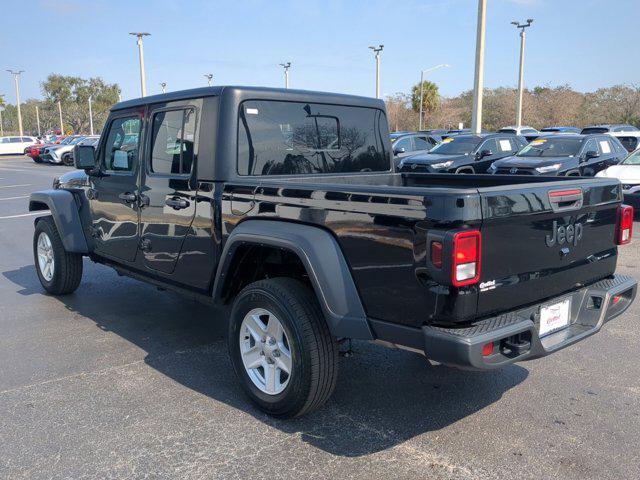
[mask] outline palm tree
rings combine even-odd
[[[440,107],[440,99],[438,87],[435,83],[428,81],[424,81],[422,87],[422,102],[423,112],[427,114],[435,112]],[[413,110],[416,112],[420,111],[421,86],[420,82],[412,87],[411,101]]]

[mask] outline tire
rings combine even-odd
[[[83,271],[83,259],[81,254],[66,252],[61,239],[52,217],[47,215],[36,222],[33,243],[34,261],[39,280],[46,291],[54,295],[64,295],[74,292],[79,286]],[[45,254],[53,260],[53,266],[51,270],[44,267],[39,256]],[[38,249],[40,240],[45,248]]]
[[[62,156],[61,163],[66,166],[70,166],[74,164],[71,154],[68,153]]]
[[[33,161],[36,163],[43,163],[43,161],[38,157],[32,157]]]
[[[236,375],[249,398],[264,412],[275,417],[286,418],[301,416],[322,406],[331,395],[336,385],[338,364],[338,350],[336,340],[330,332],[314,293],[300,282],[290,278],[276,278],[254,282],[244,288],[234,300],[230,321],[228,339],[229,353]],[[270,346],[274,329],[269,328],[274,317],[282,327],[282,342],[278,339],[274,347]],[[254,358],[262,365],[252,369],[244,366],[249,354],[257,349],[263,353],[254,353]],[[251,323],[251,319],[255,319],[254,325],[264,329],[257,333],[263,338],[260,343],[251,332],[259,329],[247,330],[244,321]],[[272,382],[276,388],[268,393],[267,368],[272,368],[277,380]],[[288,376],[285,369],[278,372],[280,362],[285,365],[288,358],[290,370]],[[265,381],[261,385],[260,368]],[[276,359],[277,348],[282,351]],[[243,349],[248,351],[243,358]]]
[[[569,176],[574,177],[580,176],[580,172],[578,171],[573,170],[566,173],[565,176]]]
[[[460,167],[454,172],[457,174],[475,174],[475,171],[473,167]]]

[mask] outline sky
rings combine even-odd
[[[40,84],[49,73],[98,78],[121,85],[123,100],[140,96],[138,53],[132,31],[151,32],[144,45],[148,94],[160,93],[160,82],[166,82],[168,91],[207,85],[204,74],[213,72],[215,85],[284,86],[284,75],[279,63],[291,61],[290,86],[296,88],[375,96],[375,59],[368,46],[384,44],[381,60],[381,93],[385,95],[410,91],[411,86],[419,82],[420,71],[444,62],[452,66],[429,74],[444,96],[454,96],[473,87],[477,0],[248,0],[244,1],[136,0],[1,0],[0,5],[0,69],[0,92],[8,103],[16,103],[13,80],[6,68],[25,70],[20,81],[22,100],[41,97]],[[582,92],[617,84],[640,83],[640,64],[637,53],[640,0],[488,0],[485,63],[485,87],[516,86],[519,49],[518,32],[509,22],[534,18],[534,25],[527,30],[525,84],[529,87],[568,84]]]

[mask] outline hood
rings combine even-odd
[[[511,167],[526,168],[538,168],[550,165],[567,162],[572,160],[576,157],[567,156],[561,157],[525,157],[511,156],[494,162],[493,165],[498,168],[507,168]]]
[[[84,170],[73,170],[61,175],[54,180],[54,188],[66,189],[81,188],[88,186],[88,176]]]
[[[453,160],[454,161],[466,159],[470,157],[470,155],[459,154],[455,155],[444,155],[425,153],[414,155],[407,157],[403,158],[401,162],[404,164],[413,164],[430,165],[438,163],[441,163]]]
[[[615,178],[624,183],[636,183],[640,184],[640,165],[614,165],[602,171],[597,174],[598,177]]]

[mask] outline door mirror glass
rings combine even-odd
[[[599,157],[599,153],[597,151],[593,150],[590,150],[585,153],[585,159],[590,159],[597,158]]]
[[[485,158],[484,157],[493,155],[493,153],[491,150],[487,149],[483,149],[475,156],[479,159]]]
[[[83,145],[76,145],[74,148],[74,159],[76,168],[80,169],[89,170],[94,169],[96,164],[95,155],[95,150],[93,146]]]
[[[398,148],[394,149],[394,154],[396,155],[401,154],[406,152],[406,149],[403,147]]]

